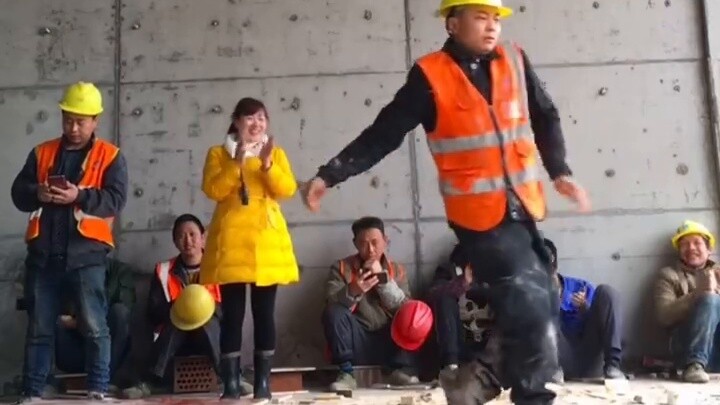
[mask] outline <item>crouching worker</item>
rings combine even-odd
[[[683,381],[693,383],[707,383],[710,379],[706,370],[717,372],[720,368],[720,285],[718,281],[720,266],[708,258],[715,246],[715,236],[702,224],[692,221],[684,221],[672,238],[672,243],[678,254],[678,259],[675,265],[663,268],[659,273],[654,288],[654,298],[657,321],[671,332],[671,349],[679,367],[683,368]]]
[[[384,232],[384,225],[381,219],[373,217],[363,217],[352,224],[353,241],[357,250],[356,254],[340,260],[332,266],[326,289],[327,303],[322,320],[326,339],[328,343],[332,362],[340,367],[337,379],[330,387],[331,391],[348,391],[357,388],[357,383],[353,375],[353,365],[381,365],[386,367],[385,372],[388,376],[388,385],[409,385],[419,383],[418,378],[412,374],[412,356],[398,347],[391,338],[391,322],[396,312],[410,297],[405,271],[401,265],[390,260],[385,254],[388,240]]]
[[[112,258],[108,263],[106,279],[106,290],[108,306],[107,319],[111,340],[110,379],[114,384],[117,370],[122,367],[130,348],[130,312],[136,301],[135,292],[135,274],[139,272],[128,264]],[[58,318],[55,337],[55,362],[58,369],[66,373],[82,373],[86,372],[85,340],[81,330],[78,325],[77,310],[72,300],[68,300],[67,310]]]
[[[620,369],[622,350],[621,318],[617,292],[611,287],[607,285],[592,286],[588,281],[563,275],[558,272],[557,249],[552,241],[545,239],[545,245],[550,254],[555,284],[559,285],[560,299],[560,330],[558,337],[559,361],[566,378],[594,378],[602,376],[606,379],[624,379],[625,375]]]
[[[149,291],[147,315],[154,328],[155,336],[143,382],[123,391],[124,398],[137,398],[147,396],[154,392],[163,391],[170,367],[175,356],[202,355],[209,356],[216,371],[218,371],[221,310],[218,303],[222,302],[218,285],[198,285],[199,268],[204,248],[205,229],[200,220],[191,214],[183,214],[176,219],[173,228],[173,237],[175,245],[180,252],[179,256],[157,263]]]

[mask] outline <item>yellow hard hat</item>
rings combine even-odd
[[[179,329],[185,331],[189,331],[201,327],[210,320],[215,310],[215,301],[211,294],[204,286],[197,284],[191,284],[184,288],[180,295],[173,303],[170,312],[170,319],[173,325]]]
[[[89,116],[96,116],[103,112],[102,101],[102,94],[94,84],[81,81],[68,87],[65,92],[62,100],[59,105],[61,110],[70,113]]]
[[[679,240],[683,237],[688,235],[695,234],[700,235],[707,239],[710,249],[714,249],[715,245],[715,236],[701,223],[690,220],[685,220],[681,226],[677,230],[671,241],[674,247],[678,249],[679,244]]]
[[[439,14],[444,18],[447,16],[451,8],[459,6],[470,5],[477,5],[491,7],[497,9],[500,18],[505,18],[510,16],[514,13],[511,8],[502,6],[502,0],[442,0],[439,10]]]

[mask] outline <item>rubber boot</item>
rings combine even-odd
[[[254,357],[254,394],[253,398],[258,399],[271,399],[271,395],[269,381],[271,370],[271,364],[272,354],[260,353],[256,353]]]
[[[220,399],[239,399],[242,395],[239,384],[240,370],[240,357],[223,357],[220,364],[221,370],[221,377],[223,384],[223,393]]]

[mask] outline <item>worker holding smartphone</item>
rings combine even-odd
[[[383,221],[375,217],[363,217],[352,224],[353,242],[357,250],[355,254],[339,260],[332,265],[326,287],[327,304],[322,320],[332,362],[339,367],[339,373],[329,389],[335,392],[351,391],[358,387],[353,372],[353,366],[382,364],[386,367],[387,383],[396,386],[417,384],[419,379],[414,375],[413,356],[394,342],[391,336],[391,323],[400,309],[411,300],[407,277],[402,265],[391,260],[387,253],[388,238],[385,234]]]
[[[89,399],[103,399],[109,385],[111,348],[107,316],[108,312],[105,281],[107,270],[107,256],[114,246],[113,233],[113,221],[125,205],[128,179],[125,159],[116,146],[97,137],[95,132],[103,109],[101,92],[91,83],[80,82],[69,86],[60,102],[62,135],[37,145],[29,154],[23,167],[12,184],[12,200],[19,211],[30,213],[25,238],[28,251],[24,288],[25,300],[28,304],[28,321],[23,379],[23,399],[31,400],[41,397],[52,362],[52,348],[55,328],[61,307],[57,305],[62,293],[67,292],[74,301],[78,310],[77,322],[84,335],[87,354],[87,389]]]

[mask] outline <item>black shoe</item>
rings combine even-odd
[[[271,399],[271,395],[269,381],[271,370],[271,361],[272,355],[260,354],[255,354],[254,359],[254,399]]]
[[[240,370],[240,357],[233,357],[229,358],[223,357],[220,364],[221,372],[221,377],[223,384],[223,393],[220,399],[239,399],[242,395],[239,384]]]

